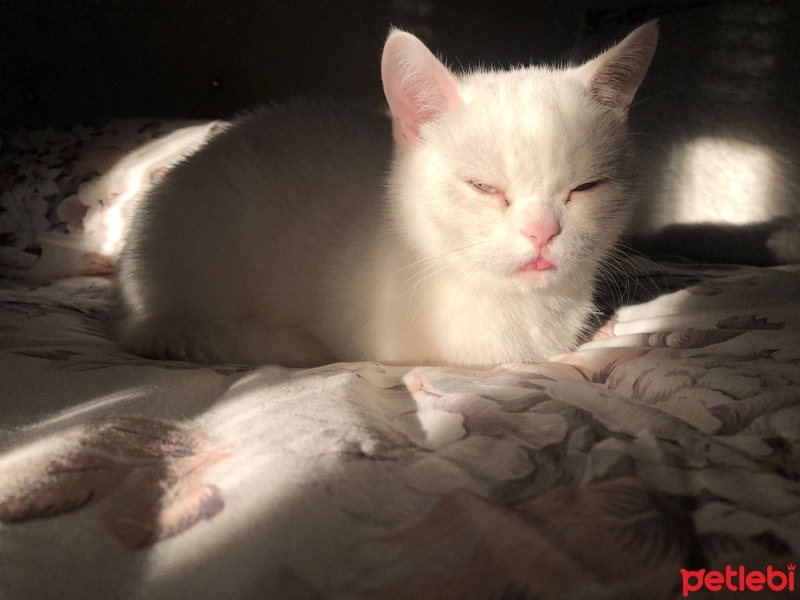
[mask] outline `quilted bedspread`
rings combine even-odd
[[[511,364],[484,371],[384,366],[376,363],[336,364],[311,370],[225,365],[209,367],[139,358],[119,350],[103,333],[109,281],[80,276],[39,285],[5,281],[0,290],[0,353],[3,433],[0,460],[0,597],[12,599],[89,598],[672,598],[685,590],[682,570],[782,569],[800,555],[800,267],[730,268],[658,266],[641,262],[639,281],[659,284],[661,295],[620,309],[594,337],[576,351],[538,364]]]
[[[5,139],[0,154],[0,353],[0,600],[333,599],[651,599],[688,597],[741,598],[751,583],[756,597],[797,597],[794,566],[800,556],[800,265],[765,268],[631,261],[628,275],[609,281],[598,302],[604,318],[593,338],[575,351],[537,364],[510,364],[483,371],[357,363],[297,371],[273,366],[203,365],[143,359],[118,349],[105,333],[110,271],[131,203],[171,163],[215,131],[216,124],[168,125],[126,122],[96,128],[36,132]]]

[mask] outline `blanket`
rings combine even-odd
[[[796,597],[795,564],[800,554],[800,265],[763,268],[679,262],[658,264],[635,256],[601,287],[594,336],[572,352],[533,364],[508,364],[485,370],[350,363],[300,370],[272,366],[206,365],[144,359],[121,350],[107,335],[110,276],[129,213],[151,183],[225,124],[128,121],[12,135],[0,147],[0,392],[0,600],[30,600],[339,598],[344,599],[619,599],[697,597],[741,598],[744,592],[770,591],[771,597]]]
[[[633,296],[659,295],[620,308],[591,340],[574,352],[535,364],[510,364],[483,371],[427,367],[390,367],[375,363],[335,364],[308,370],[230,365],[204,366],[139,358],[121,350],[104,334],[109,280],[97,277],[78,277],[37,284],[4,281],[0,287],[0,396],[3,405],[0,444],[0,597],[9,599],[92,598],[666,598],[704,588],[707,574],[742,568],[747,572],[782,574],[788,591],[790,568],[800,551],[800,267],[753,268],[640,263]],[[719,597],[741,597],[724,588]]]

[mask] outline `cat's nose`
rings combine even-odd
[[[534,245],[541,249],[548,245],[554,237],[555,237],[562,231],[556,219],[545,218],[545,219],[532,220],[526,223],[521,230],[521,233],[530,239]]]

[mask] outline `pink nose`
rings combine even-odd
[[[527,237],[540,249],[549,244],[551,240],[561,232],[559,224],[553,219],[543,219],[539,220],[532,220],[525,224],[520,232]]]

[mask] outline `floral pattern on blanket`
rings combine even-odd
[[[257,598],[672,598],[680,595],[681,569],[782,568],[800,557],[800,266],[753,268],[651,264],[639,260],[626,306],[618,307],[594,337],[570,353],[532,364],[507,364],[488,370],[388,366],[372,363],[336,364],[314,369],[215,367],[145,360],[121,351],[103,333],[109,282],[102,278],[75,278],[42,284],[0,283],[0,363],[3,367],[4,431],[0,431],[0,548],[19,556],[11,591],[35,589],[40,597],[57,596],[47,581],[36,579],[43,561],[86,598],[103,598],[128,576],[119,548],[133,556],[148,555],[151,568],[130,597]],[[81,472],[57,483],[47,468],[75,465]],[[95,578],[86,556],[102,564],[108,587],[92,588]],[[37,466],[29,475],[6,475],[14,458]],[[75,557],[51,550],[63,542],[75,548]],[[137,434],[109,434],[119,424]],[[92,470],[99,464],[108,472],[99,480]],[[737,598],[737,592],[720,591],[718,597]]]
[[[224,501],[218,486],[203,483],[203,476],[209,467],[229,456],[225,449],[203,450],[208,437],[204,433],[149,419],[129,418],[94,419],[18,450],[19,459],[12,455],[0,463],[0,523],[13,524],[39,519],[58,517],[104,501],[106,508],[101,518],[108,531],[122,544],[131,549],[140,548],[179,534],[202,520],[211,519],[224,508]]]
[[[0,142],[0,276],[55,277],[78,275],[109,275],[119,249],[128,217],[139,198],[169,167],[224,127],[224,122],[150,121],[129,119],[112,121],[98,126],[78,126],[62,130],[49,129],[9,134]]]
[[[423,519],[404,532],[381,541],[367,543],[359,550],[372,555],[392,554],[394,563],[367,577],[366,586],[377,586],[378,592],[368,592],[363,597],[420,599],[461,598],[565,598],[583,589],[589,598],[598,587],[613,589],[621,598],[671,598],[676,575],[690,560],[693,531],[690,499],[658,493],[634,477],[624,477],[579,488],[560,486],[540,496],[507,506],[487,501],[471,493],[458,490],[444,495]],[[443,569],[439,557],[448,555],[447,569]],[[410,571],[418,575],[413,579],[402,576]]]

